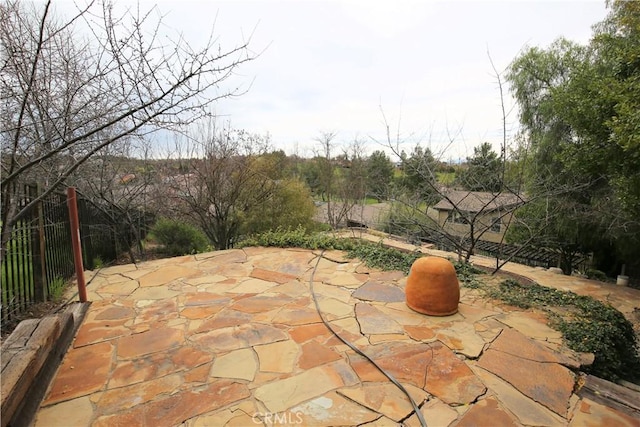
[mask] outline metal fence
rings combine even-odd
[[[509,259],[513,262],[530,266],[548,268],[557,266],[560,258],[560,254],[557,250],[553,250],[548,248],[530,247],[525,247],[513,244],[488,242],[483,240],[475,241],[474,254],[503,259]],[[452,243],[436,235],[433,235],[420,240],[436,245],[437,249],[456,252],[456,248]],[[583,271],[591,267],[591,261],[590,257],[579,254],[572,257],[572,264],[574,268]],[[470,239],[464,238],[460,243],[465,247],[470,247],[471,243]]]
[[[48,300],[58,287],[72,277],[75,273],[66,194],[52,193],[35,206],[24,219],[18,222],[13,229],[11,239],[7,244],[0,274],[2,283],[1,304],[2,327],[8,324],[35,303]],[[119,253],[129,248],[122,248],[117,229],[102,210],[84,198],[78,196],[78,207],[80,222],[80,234],[83,252],[84,269],[93,269],[96,263],[109,263],[116,260]],[[38,190],[35,185],[25,185],[18,202],[23,207],[38,196]]]

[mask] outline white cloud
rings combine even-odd
[[[448,146],[447,130],[462,127],[462,133],[444,156],[458,158],[470,153],[473,147],[486,140],[497,146],[501,139],[500,97],[487,55],[488,49],[496,66],[503,71],[525,45],[546,46],[560,35],[581,42],[588,42],[592,26],[607,15],[604,1],[307,1],[195,1],[162,0],[157,7],[165,15],[165,24],[196,44],[209,34],[213,22],[223,49],[253,34],[251,45],[255,51],[264,51],[257,59],[241,69],[233,83],[252,84],[250,91],[240,98],[221,102],[216,111],[231,117],[233,125],[255,132],[270,133],[276,146],[292,152],[296,141],[299,149],[312,146],[314,137],[324,130],[338,130],[340,140],[351,141],[356,135],[383,137],[384,133],[379,106],[383,106],[393,128],[401,116],[403,135],[412,135],[411,142],[420,137],[438,150]],[[518,120],[513,112],[509,119],[511,129]],[[507,94],[505,100],[510,110],[514,103]]]

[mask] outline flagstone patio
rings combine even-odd
[[[290,424],[307,425],[420,425],[407,398],[372,365],[332,335],[316,311],[308,283],[321,252],[295,249],[247,248],[105,268],[93,277],[88,288],[91,307],[51,385],[36,418],[35,426],[237,426]],[[407,278],[400,272],[382,272],[365,267],[360,261],[346,259],[342,252],[325,252],[314,275],[314,287],[322,313],[340,335],[355,344],[400,381],[418,403],[429,426],[470,425],[584,426],[601,425],[639,426],[639,420],[575,394],[580,364],[589,359],[564,348],[561,334],[547,326],[545,318],[538,313],[495,304],[481,298],[476,290],[462,288],[458,314],[445,317],[430,317],[412,311],[405,305],[403,288]]]

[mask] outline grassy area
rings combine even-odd
[[[368,205],[380,203],[378,201],[378,199],[371,197],[366,197],[363,204]]]
[[[55,277],[49,285],[50,292],[49,297],[50,300],[56,303],[61,301],[64,294],[67,288],[69,287],[71,283],[59,277]]]
[[[545,287],[537,284],[524,285],[512,279],[502,281],[497,285],[493,284],[478,270],[467,264],[454,263],[459,279],[463,287],[476,289],[487,297],[524,309],[535,309],[544,312],[551,321],[551,326],[563,333],[564,338],[568,346],[575,351],[595,353],[594,364],[586,369],[589,373],[613,381],[621,378],[635,383],[640,383],[640,358],[638,354],[638,346],[632,325],[618,310],[611,306],[589,297]],[[422,255],[418,253],[405,253],[376,244],[352,239],[338,239],[329,234],[318,233],[309,234],[303,229],[299,228],[294,230],[278,230],[266,233],[244,242],[244,246],[256,246],[297,247],[311,249],[337,249],[347,251],[349,256],[359,258],[368,266],[385,270],[400,270],[407,274],[413,262]]]
[[[444,185],[452,185],[455,181],[456,176],[455,172],[436,172],[436,177],[438,182]]]
[[[363,202],[364,205],[368,205],[375,204],[379,203],[377,198],[370,197],[366,197]],[[326,201],[319,197],[315,197],[317,198],[314,198],[314,202],[318,202],[325,203]],[[332,201],[334,203],[341,203],[343,199],[337,198],[333,198]],[[357,204],[361,203],[359,200]]]
[[[33,295],[33,280],[31,263],[24,263],[19,260],[9,260],[2,265],[0,276],[2,283],[2,301],[11,311],[14,304],[24,300],[28,301],[31,299],[24,295]]]
[[[33,295],[33,273],[31,260],[25,255],[30,253],[29,242],[31,238],[30,230],[26,227],[16,227],[10,240],[7,245],[5,258],[0,268],[0,276],[2,285],[2,301],[10,305],[14,299],[22,299],[26,295]]]

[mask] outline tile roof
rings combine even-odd
[[[434,207],[434,209],[447,211],[454,210],[454,205],[461,211],[469,212],[492,211],[502,208],[510,208],[516,205],[524,203],[523,197],[519,195],[511,193],[499,193],[479,192],[451,190],[443,194],[447,197],[440,200]]]

